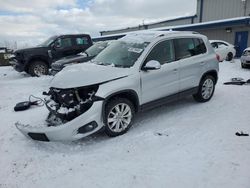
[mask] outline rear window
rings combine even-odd
[[[178,60],[183,59],[197,55],[201,54],[206,53],[207,50],[205,45],[202,39],[196,38],[183,38],[179,39],[176,39],[174,40],[175,48],[176,59]]]

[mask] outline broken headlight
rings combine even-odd
[[[96,97],[95,94],[96,93],[98,89],[98,85],[92,85],[94,86],[90,86],[77,88],[66,89],[50,88],[50,92],[49,90],[48,95],[50,96],[45,99],[46,103],[45,103],[50,113],[47,119],[47,122],[51,125],[59,125],[63,123],[71,120],[82,114],[92,107],[94,101],[100,100],[100,98]]]

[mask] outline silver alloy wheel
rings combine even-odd
[[[211,96],[213,92],[214,87],[214,83],[212,79],[208,78],[209,79],[206,79],[202,86],[202,92],[201,90],[202,96],[204,99],[209,99]]]
[[[120,132],[124,130],[128,127],[131,122],[132,118],[132,113],[131,109],[129,105],[125,103],[119,103],[111,109],[108,115],[107,123],[109,128],[113,131],[116,132]]]
[[[38,76],[45,75],[46,73],[46,68],[42,65],[36,64],[34,67],[34,73]]]

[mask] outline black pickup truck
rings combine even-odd
[[[13,66],[16,71],[20,72],[24,71],[32,76],[36,76],[47,75],[50,67],[53,62],[64,57],[74,55],[83,52],[93,44],[90,36],[86,34],[79,34],[75,35],[67,35],[53,36],[41,44],[35,47],[31,48],[16,50],[13,57],[10,62]]]

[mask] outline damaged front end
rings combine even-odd
[[[97,85],[93,85],[91,86],[76,88],[66,89],[50,88],[49,92],[47,93],[48,97],[45,98],[45,104],[46,106],[50,112],[47,119],[48,126],[58,126],[74,119],[89,110],[95,101],[103,100],[102,98],[98,97],[95,96],[99,86]]]

